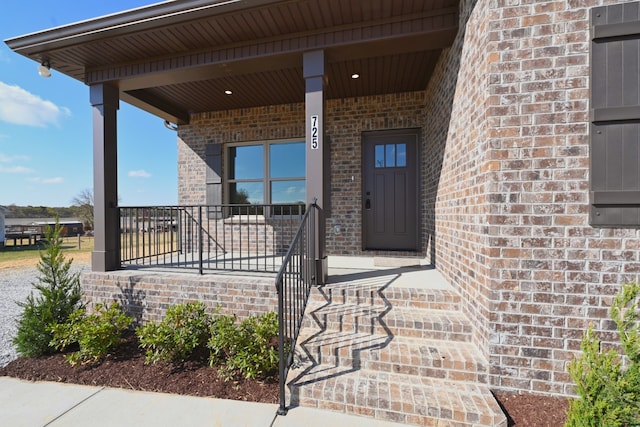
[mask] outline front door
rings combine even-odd
[[[418,211],[417,207],[418,189],[418,130],[411,129],[405,130],[363,133],[363,229],[364,249],[377,250],[399,250],[418,251]]]

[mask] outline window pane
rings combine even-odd
[[[270,178],[292,178],[305,176],[305,142],[293,142],[287,143],[271,144],[269,148],[270,152]]]
[[[280,203],[306,203],[306,191],[305,180],[293,180],[291,181],[276,181],[271,183],[271,202],[275,204]]]
[[[260,179],[264,177],[263,158],[263,145],[252,145],[250,146],[240,146],[230,147],[229,151],[230,161],[230,169],[228,177],[231,179]]]
[[[264,187],[262,182],[240,182],[236,183],[230,183],[230,204],[260,204],[264,203]]]
[[[386,147],[386,167],[395,167],[395,144],[387,144]]]
[[[384,145],[376,145],[375,148],[375,168],[381,168],[385,166],[384,155]]]
[[[397,151],[397,167],[405,167],[407,166],[406,159],[406,144],[398,144],[396,145]]]

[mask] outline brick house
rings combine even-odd
[[[115,115],[121,99],[177,125],[179,205],[215,205],[238,202],[238,197],[266,204],[318,200],[320,249],[315,268],[320,284],[326,280],[327,256],[406,257],[433,265],[459,298],[459,310],[472,325],[469,340],[489,365],[485,381],[491,388],[561,395],[573,393],[565,365],[576,355],[584,329],[593,323],[605,342],[616,341],[607,310],[621,283],[638,279],[640,268],[640,187],[638,115],[640,76],[637,64],[640,29],[640,3],[615,0],[447,0],[435,1],[253,0],[230,2],[188,1],[164,3],[8,40],[11,49],[88,84],[94,113],[96,241],[92,273],[82,279],[93,298],[111,298],[116,292],[133,301],[140,292],[166,294],[164,299],[144,303],[149,312],[179,298],[201,297],[213,279],[206,275],[185,281],[180,275],[120,271],[118,240]],[[229,279],[212,300],[226,301],[245,316],[273,305],[272,283],[238,275]]]

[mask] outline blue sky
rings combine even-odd
[[[151,4],[158,1],[130,0],[86,1],[69,0],[4,0],[0,17],[0,139],[0,205],[69,206],[81,190],[93,188],[92,161],[92,125],[88,86],[53,70],[51,79],[38,76],[37,63],[13,52],[3,43],[6,39],[74,22]],[[118,169],[120,206],[155,205],[174,205],[177,200],[177,162],[176,133],[165,128],[161,119],[121,102],[118,114]]]

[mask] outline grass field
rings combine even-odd
[[[38,263],[42,249],[34,246],[12,246],[12,242],[6,242],[9,244],[5,248],[0,250],[0,270],[19,267],[34,266]],[[94,246],[94,237],[81,237],[79,242],[78,237],[65,237],[63,240],[63,248],[66,259],[72,258],[76,262],[89,263]]]

